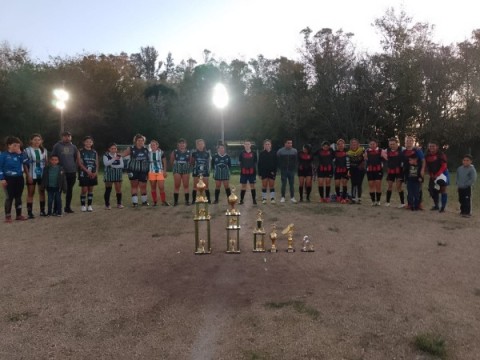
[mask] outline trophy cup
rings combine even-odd
[[[305,235],[303,238],[302,244],[302,248],[301,251],[304,252],[313,252],[315,251],[313,245],[310,240],[309,237],[310,236]]]
[[[276,246],[277,233],[276,232],[276,224],[273,224],[272,226],[272,230],[270,234],[270,238],[272,243],[271,250],[270,248],[269,252],[274,253],[278,252],[277,251]]]
[[[201,176],[197,184],[197,189],[198,193],[195,204],[195,212],[194,216],[195,230],[195,254],[210,254],[211,252],[210,222],[211,217],[209,213],[208,205],[208,201],[204,194],[205,189],[206,185],[203,181],[203,176]],[[206,240],[200,238],[200,232],[206,232]]]
[[[265,252],[265,235],[266,233],[263,227],[263,214],[261,210],[258,210],[257,214],[256,227],[253,232],[254,237],[253,240],[253,252]]]
[[[240,231],[240,212],[235,208],[238,198],[235,194],[235,189],[236,188],[232,187],[230,196],[228,198],[228,203],[230,207],[225,214],[226,217],[227,245],[226,253],[231,254],[240,254],[240,247],[239,243],[240,239],[239,235]]]
[[[294,224],[289,224],[282,232],[283,235],[288,234],[288,241],[287,239],[288,246],[286,252],[291,253],[295,252],[295,250],[293,247],[293,238]]]

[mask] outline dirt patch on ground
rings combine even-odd
[[[213,254],[194,256],[193,207],[147,208],[77,213],[60,218],[40,218],[20,224],[1,224],[0,257],[0,358],[5,359],[305,359],[431,359],[413,345],[417,334],[436,334],[443,339],[450,359],[477,359],[480,352],[480,244],[477,218],[464,219],[453,213],[414,212],[393,208],[352,205],[306,203],[251,206],[249,200],[242,208],[241,255],[225,254],[226,245],[224,205],[211,205]],[[276,221],[280,230],[291,222],[295,224],[295,253],[285,253],[286,236],[279,235],[279,254],[252,253],[252,233],[258,208],[264,209],[266,230]],[[308,234],[317,250],[313,253],[300,253],[301,237]]]

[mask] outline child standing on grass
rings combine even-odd
[[[8,150],[0,154],[0,181],[5,193],[5,223],[12,223],[11,211],[13,202],[15,201],[16,219],[14,220],[21,221],[28,219],[22,215],[22,195],[25,183],[23,175],[24,167],[28,160],[24,153],[21,150],[22,143],[18,137],[8,136],[5,141]]]
[[[472,163],[472,157],[469,153],[463,156],[463,162],[462,166],[458,167],[457,171],[456,182],[457,186],[460,205],[460,215],[463,217],[471,217],[472,209],[471,210],[472,200],[471,195],[472,191],[472,187],[476,181],[477,175],[476,171]]]
[[[133,140],[133,146],[128,147],[121,156],[125,157],[130,156],[130,159],[128,163],[128,176],[130,181],[132,204],[133,208],[138,208],[138,190],[140,190],[142,206],[149,206],[147,195],[147,180],[149,168],[148,150],[145,146],[146,138],[140,134],[136,134]]]
[[[49,161],[49,165],[44,168],[42,178],[42,188],[47,191],[48,197],[47,216],[62,216],[62,206],[61,193],[66,191],[67,187],[67,183],[65,173],[63,168],[59,164],[59,157],[56,155],[51,155]],[[52,213],[52,206],[57,211]]]
[[[92,205],[93,201],[93,189],[98,183],[97,175],[98,169],[98,154],[93,148],[93,138],[90,136],[86,136],[83,140],[84,147],[79,151],[78,155],[79,177],[79,184],[81,188],[81,194],[80,198],[81,202],[81,211],[84,212],[86,211],[91,212],[93,211]]]
[[[275,205],[275,182],[277,167],[277,157],[276,153],[272,151],[272,143],[270,139],[265,139],[263,143],[264,149],[259,155],[258,166],[258,173],[261,179],[262,183],[262,203],[266,205],[267,199],[267,190],[269,190],[270,203]]]
[[[122,182],[124,163],[122,156],[118,152],[117,146],[115,143],[111,143],[108,148],[108,151],[104,154],[103,158],[103,162],[105,167],[104,171],[105,193],[104,192],[105,210],[111,210],[110,201],[110,196],[113,186],[115,187],[117,203],[117,209],[123,209],[124,207],[122,204]]]
[[[174,179],[174,206],[178,206],[178,202],[180,187],[183,183],[185,203],[187,206],[190,204],[189,199],[189,185],[190,163],[190,150],[187,149],[187,144],[186,139],[180,138],[177,143],[177,148],[171,154],[170,158],[170,162],[173,168],[172,170]]]
[[[245,140],[243,145],[245,149],[239,154],[240,173],[241,195],[239,204],[243,204],[247,188],[247,183],[249,183],[252,199],[253,204],[256,205],[256,189],[255,189],[257,165],[258,161],[256,153],[252,151],[251,147],[252,145],[250,140]]]
[[[43,170],[47,164],[47,150],[42,146],[43,140],[42,136],[39,134],[33,134],[30,138],[30,146],[25,149],[25,153],[28,159],[28,162],[26,166],[27,170],[27,175],[26,179],[28,192],[27,197],[27,209],[29,219],[34,219],[33,208],[33,200],[37,186],[39,189],[40,216],[46,216],[45,209],[45,192],[41,187]]]
[[[166,200],[165,188],[164,183],[167,176],[166,167],[167,169],[166,158],[165,153],[159,147],[159,143],[155,140],[151,140],[150,144],[149,155],[149,171],[148,178],[150,182],[152,199],[153,199],[153,206],[157,206],[158,197],[157,190],[157,185],[160,194],[160,198],[163,206],[171,206]]]
[[[205,141],[202,139],[196,139],[196,148],[191,154],[190,160],[193,171],[192,172],[193,180],[192,203],[193,205],[196,201],[197,187],[201,175],[203,177],[203,181],[205,185],[205,194],[209,204],[210,202],[209,181],[208,181],[210,170],[210,154],[206,147]]]
[[[418,157],[417,153],[413,152],[408,158],[408,162],[405,164],[404,171],[406,180],[407,188],[408,193],[407,198],[409,208],[413,211],[420,210],[420,203],[421,199],[420,194],[421,186],[423,181],[422,170],[422,161]]]
[[[218,204],[221,185],[223,184],[226,194],[227,200],[231,193],[229,185],[231,162],[231,157],[226,153],[224,144],[219,144],[217,147],[217,154],[214,155],[212,159],[212,167],[214,172],[215,188],[215,197],[214,204]]]

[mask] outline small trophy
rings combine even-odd
[[[287,242],[288,246],[286,252],[291,253],[295,252],[295,250],[293,247],[293,238],[294,224],[289,224],[282,232],[283,235],[288,234],[288,238]]]
[[[195,206],[194,222],[195,224],[195,254],[210,254],[211,252],[210,222],[211,217],[209,213],[208,205],[208,201],[205,196],[204,193],[206,185],[203,181],[203,177],[201,175],[197,185],[198,195],[196,199]],[[201,232],[206,234],[206,239],[200,236]]]
[[[239,235],[240,229],[240,212],[234,208],[239,198],[234,194],[236,188],[232,187],[230,196],[228,198],[228,202],[231,208],[226,210],[225,217],[226,215],[227,246],[226,253],[231,254],[240,254],[240,239]]]
[[[258,210],[257,214],[256,227],[253,232],[254,237],[253,240],[253,252],[265,252],[265,235],[266,233],[263,227],[263,214],[261,210]]]
[[[301,251],[304,252],[313,252],[315,251],[313,245],[310,240],[309,237],[310,236],[305,235],[303,238],[302,244],[302,248]]]
[[[273,224],[272,226],[272,230],[270,233],[270,238],[272,243],[271,248],[268,252],[275,253],[277,252],[276,243],[277,235],[276,228],[276,224]]]

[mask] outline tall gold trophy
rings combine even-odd
[[[272,244],[270,249],[269,252],[274,253],[278,252],[277,251],[276,245],[277,235],[276,228],[276,224],[273,224],[272,226],[272,230],[270,233],[270,237]]]
[[[203,176],[200,176],[199,180],[197,184],[197,188],[198,194],[196,198],[195,205],[194,224],[195,222],[195,254],[201,255],[202,254],[211,254],[211,248],[210,223],[211,216],[209,215],[208,201],[204,193],[206,185],[203,181]],[[199,236],[202,232],[203,237]]]
[[[288,237],[287,242],[288,246],[286,252],[291,253],[295,252],[295,250],[293,247],[293,238],[294,224],[289,224],[282,232],[283,235],[288,234]]]
[[[236,188],[232,187],[230,196],[228,198],[228,203],[230,207],[226,212],[225,217],[226,215],[227,246],[226,253],[231,254],[239,254],[240,252],[240,222],[240,212],[235,208],[238,198],[235,194],[235,189]]]
[[[253,252],[265,252],[265,235],[266,233],[263,227],[263,214],[261,210],[258,210],[257,214],[256,227],[253,232],[254,237],[253,240]]]

